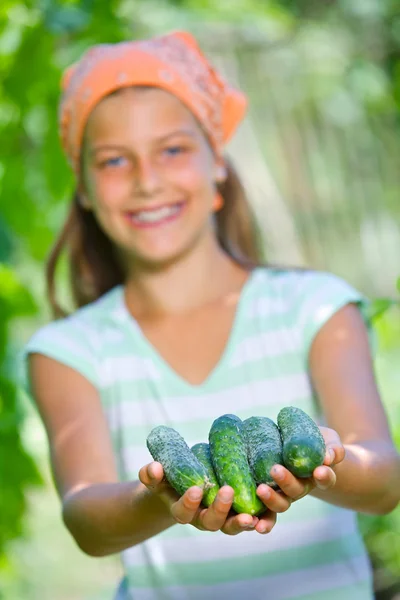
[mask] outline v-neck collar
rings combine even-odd
[[[125,300],[124,291],[124,286],[121,285],[116,288],[116,303],[113,315],[119,322],[124,324],[128,333],[134,342],[134,348],[140,348],[141,353],[152,360],[156,368],[177,387],[184,392],[201,392],[210,387],[214,381],[224,369],[228,363],[237,340],[240,339],[245,322],[244,315],[248,297],[251,295],[257,273],[259,269],[255,268],[249,275],[241,290],[231,328],[225,347],[218,361],[203,381],[198,384],[193,384],[179,374],[164,358],[153,344],[149,340],[146,336],[138,323],[128,310]]]

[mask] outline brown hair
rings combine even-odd
[[[67,250],[69,269],[69,283],[75,307],[81,307],[96,300],[115,286],[124,282],[125,274],[120,260],[117,256],[114,245],[99,226],[92,212],[83,208],[76,191],[66,221],[50,253],[46,266],[47,293],[54,318],[65,317],[67,313],[58,302],[56,288],[56,270],[63,251]],[[242,184],[232,164],[227,160],[227,179],[217,187],[224,200],[223,206],[216,214],[216,230],[219,243],[226,253],[234,260],[246,268],[252,268],[260,264],[262,257],[259,232]]]

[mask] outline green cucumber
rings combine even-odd
[[[203,465],[192,452],[183,437],[175,429],[161,425],[154,428],[147,437],[147,446],[154,460],[161,463],[166,479],[175,490],[182,496],[189,487],[198,486],[204,490],[208,490],[212,485],[209,480],[205,469]]]
[[[214,469],[212,462],[211,457],[210,447],[208,443],[198,443],[191,447],[192,452],[203,465],[204,466],[209,480],[214,486],[204,492],[203,499],[203,504],[207,507],[211,505],[215,498],[220,488]]]
[[[306,478],[311,477],[315,468],[323,464],[326,450],[324,439],[318,427],[311,417],[299,408],[290,406],[282,409],[279,413],[277,419],[278,426],[281,434],[283,445],[283,459],[285,467],[296,476],[300,478]]]
[[[243,425],[247,446],[248,458],[254,479],[257,484],[265,483],[274,488],[278,488],[270,473],[272,467],[276,464],[283,464],[282,447],[281,435],[277,426],[271,419],[261,416],[253,416],[243,421]]]
[[[220,486],[229,485],[234,489],[234,500],[232,506],[237,513],[244,513],[254,515],[264,512],[266,508],[256,494],[256,485],[253,479],[248,461],[246,443],[242,422],[237,416],[230,414],[225,414],[214,420],[209,433],[209,442],[212,461]]]

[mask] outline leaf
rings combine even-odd
[[[45,25],[51,32],[58,35],[70,32],[74,33],[82,30],[87,27],[90,20],[90,14],[80,7],[74,6],[61,6],[57,7],[52,7],[50,10],[46,11],[45,18]]]
[[[13,247],[13,243],[14,241],[8,227],[6,225],[0,215],[0,261],[6,260],[11,254]]]
[[[379,298],[372,301],[366,310],[366,315],[367,319],[373,322],[384,315],[392,306],[399,304],[395,300],[384,298]]]
[[[35,313],[37,309],[33,298],[29,291],[20,283],[12,269],[5,265],[0,263],[0,305],[2,309],[2,321],[6,315],[6,317],[11,318],[23,315],[30,315]]]

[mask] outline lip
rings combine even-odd
[[[160,227],[177,219],[181,216],[186,206],[187,202],[182,200],[181,202],[169,203],[164,203],[152,206],[148,206],[137,209],[130,211],[125,211],[124,215],[126,220],[130,226],[135,229],[147,229]],[[144,222],[135,221],[132,217],[141,212],[153,212],[163,208],[173,207],[171,206],[179,206],[179,210],[175,213],[160,220],[156,222]]]
[[[127,210],[126,213],[132,215],[132,214],[136,214],[141,212],[145,212],[149,211],[149,212],[158,210],[165,207],[166,208],[180,204],[184,202],[176,202],[174,203],[163,203],[155,205],[149,206],[147,205],[142,207],[136,208],[133,210]]]

